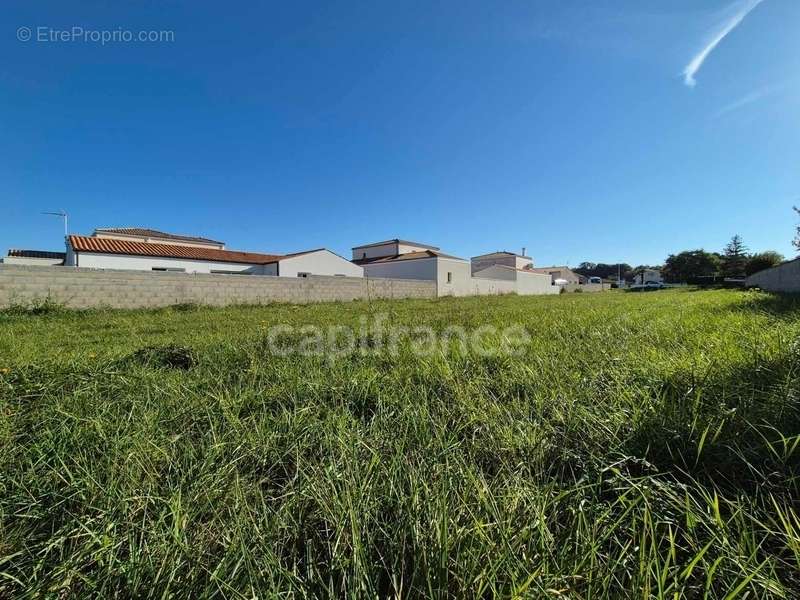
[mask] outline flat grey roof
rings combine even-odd
[[[437,250],[424,250],[390,256],[386,256],[352,260],[353,263],[360,266],[372,264],[381,264],[405,261],[421,259],[438,258],[457,260],[467,262],[465,259],[443,253]]]
[[[367,244],[352,247],[353,250],[364,248],[386,245],[387,244],[403,244],[410,245],[433,250],[438,250],[441,248],[431,245],[405,240],[395,238],[393,239]]]
[[[30,258],[53,259],[65,259],[67,253],[63,252],[44,251],[36,250],[14,249],[8,249],[8,257]]]

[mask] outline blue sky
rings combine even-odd
[[[676,251],[701,247],[717,251],[737,232],[753,251],[775,249],[789,256],[795,220],[790,206],[800,203],[800,3],[795,0],[683,0],[383,2],[86,2],[6,1],[0,45],[0,248],[62,249],[62,224],[39,211],[66,208],[72,232],[89,234],[95,227],[143,226],[222,239],[235,249],[283,253],[322,246],[346,255],[352,245],[396,237],[432,243],[461,256],[525,246],[538,265],[598,261],[654,264]],[[92,42],[102,30],[173,31],[172,42]],[[88,33],[73,41],[36,41],[75,26]],[[19,27],[29,27],[33,40],[18,41]]]

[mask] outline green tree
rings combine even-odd
[[[705,278],[718,275],[720,267],[720,260],[717,254],[707,252],[701,249],[685,251],[675,255],[670,255],[666,260],[662,273],[667,281],[675,283],[688,283],[699,278]]]
[[[745,270],[748,276],[758,272],[775,266],[783,262],[784,258],[780,253],[773,251],[765,251],[765,252],[753,254],[749,256]]]
[[[794,237],[793,243],[794,247],[800,252],[800,225],[797,225],[796,228],[795,239]],[[800,209],[794,205],[793,210],[800,216]]]
[[[722,257],[722,272],[725,277],[744,277],[746,273],[746,269],[748,261],[747,247],[744,244],[740,235],[736,234],[731,239],[724,249]]]

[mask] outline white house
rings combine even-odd
[[[246,275],[266,275],[292,277],[320,275],[363,277],[363,269],[344,258],[324,248],[284,255],[234,251],[224,249],[224,243],[208,239],[174,235],[147,229],[127,228],[123,229],[98,229],[93,236],[68,235],[65,265],[88,268]]]
[[[54,266],[63,265],[65,260],[65,253],[61,252],[55,252],[32,250],[9,249],[6,257],[0,259],[0,263],[33,266]]]
[[[500,251],[473,257],[471,259],[471,272],[474,274],[487,268],[497,265],[503,265],[518,269],[529,269],[533,267],[533,259],[525,255],[525,249],[523,249],[523,254],[518,254],[506,251]]]
[[[547,294],[555,294],[560,292],[559,288],[553,285],[551,275],[534,271],[533,259],[525,254],[525,248],[521,254],[505,251],[499,251],[470,258],[473,280],[503,280],[513,282],[514,286],[514,292],[520,295]]]
[[[663,277],[661,271],[656,269],[644,269],[641,273],[637,274],[634,279],[634,283],[639,285],[643,285],[647,283],[654,283],[659,284],[663,283]]]
[[[267,273],[283,277],[304,277],[310,275],[326,275],[356,277],[365,277],[363,268],[325,248],[318,249],[285,255],[274,261],[264,266],[270,270],[274,264],[275,273]]]
[[[470,295],[470,269],[468,261],[442,252],[438,247],[399,239],[395,239],[355,247],[352,249],[353,263],[363,268],[365,277],[407,279],[419,279],[436,281],[440,296],[445,295]]]

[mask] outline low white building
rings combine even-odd
[[[224,249],[224,243],[206,239],[173,235],[144,229],[126,228],[122,234],[120,230],[97,230],[93,236],[68,235],[65,265],[85,268],[246,275],[266,275],[290,277],[302,277],[312,275],[363,277],[363,269],[344,258],[324,248],[284,255],[234,251]]]
[[[63,265],[65,260],[65,253],[61,252],[55,252],[31,250],[9,249],[6,257],[0,259],[0,263],[30,266],[54,266]]]

